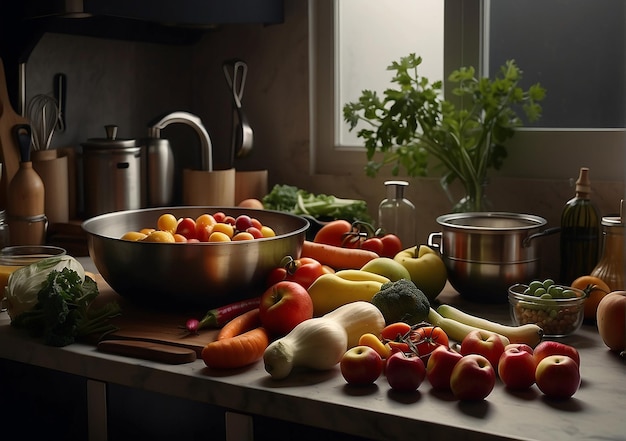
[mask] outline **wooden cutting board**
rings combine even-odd
[[[152,310],[133,303],[115,292],[100,275],[96,275],[95,279],[98,285],[99,295],[94,302],[94,307],[109,302],[118,302],[122,311],[121,315],[111,320],[118,330],[105,336],[101,341],[95,342],[100,350],[175,364],[194,361],[200,355],[205,345],[215,340],[219,330],[213,329],[200,330],[198,334],[188,334],[184,328],[187,319],[194,318],[201,319],[206,311],[173,312],[164,310]]]
[[[13,132],[13,127],[18,124],[28,124],[29,120],[21,116],[15,112],[10,102],[8,93],[3,61],[0,58],[0,162],[2,162],[2,175],[0,181],[0,205],[3,209],[6,205],[7,186],[17,171],[19,167],[20,158],[19,151]]]

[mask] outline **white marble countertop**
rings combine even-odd
[[[527,440],[569,439],[574,440],[626,440],[626,361],[608,351],[601,341],[593,325],[585,325],[574,335],[562,340],[580,349],[582,385],[573,398],[565,401],[553,401],[545,398],[536,386],[524,393],[509,393],[500,382],[483,403],[461,403],[448,396],[434,393],[426,380],[415,394],[399,394],[391,392],[383,376],[372,387],[358,388],[347,386],[337,367],[331,371],[314,373],[296,373],[284,380],[275,381],[266,373],[261,362],[239,371],[210,372],[201,360],[181,365],[172,365],[103,353],[88,345],[75,344],[62,348],[48,347],[11,327],[8,315],[4,311],[0,316],[0,357],[11,360],[60,371],[107,383],[111,383],[211,404],[238,412],[269,417],[374,439],[387,440],[419,437],[423,439],[496,440],[506,439]],[[507,305],[482,305],[466,303],[456,293],[447,292],[441,295],[446,302],[455,304],[471,312],[481,312],[487,317],[508,320]]]

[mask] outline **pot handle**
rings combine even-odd
[[[522,247],[526,247],[530,246],[530,242],[535,238],[553,234],[557,233],[561,231],[561,227],[553,227],[531,235],[525,238],[522,242]]]
[[[443,254],[442,232],[437,232],[435,233],[430,233],[428,237],[428,246],[434,249],[438,250],[439,254]]]

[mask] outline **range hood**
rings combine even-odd
[[[71,18],[109,17],[150,22],[173,26],[194,27],[209,27],[222,24],[237,23],[257,23],[268,24],[281,23],[283,19],[283,0],[100,0],[27,0],[23,2],[25,19],[34,19],[48,17]]]

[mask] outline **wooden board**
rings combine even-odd
[[[29,120],[17,114],[14,110],[10,102],[6,82],[4,67],[0,58],[0,162],[2,162],[2,175],[0,181],[0,205],[3,209],[6,205],[6,197],[8,184],[11,180],[19,168],[20,156],[18,147],[13,132],[13,127],[18,124],[29,123]]]
[[[158,344],[149,350],[146,349],[146,345],[138,345],[135,355],[140,358],[147,358],[148,353],[161,351],[164,358],[172,353],[171,346],[175,347],[193,350],[198,358],[206,344],[215,340],[218,330],[214,329],[201,330],[198,334],[188,334],[184,328],[187,319],[192,318],[201,319],[205,311],[194,311],[187,313],[151,310],[135,304],[117,294],[103,279],[99,274],[95,277],[100,293],[93,306],[115,301],[120,304],[122,312],[120,316],[110,320],[119,330],[105,336],[102,340],[115,340],[138,341]],[[129,347],[122,348],[123,355],[129,355],[133,345],[128,345]],[[112,344],[107,345],[108,352],[112,351]],[[189,354],[187,350],[181,354]],[[162,347],[157,345],[167,345]]]

